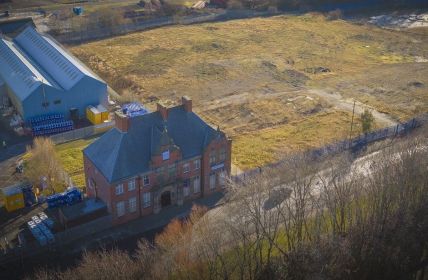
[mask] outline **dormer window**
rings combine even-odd
[[[164,161],[169,159],[170,158],[170,154],[169,150],[165,150],[167,151],[162,152],[162,158]]]

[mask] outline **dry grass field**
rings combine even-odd
[[[345,137],[349,132],[351,103],[355,98],[360,106],[387,113],[388,123],[378,119],[376,126],[382,126],[427,111],[428,105],[428,61],[428,37],[425,29],[409,32],[387,30],[368,25],[355,24],[341,20],[329,21],[317,13],[298,16],[289,15],[193,25],[168,27],[130,34],[72,47],[71,51],[86,63],[127,99],[139,100],[152,109],[158,99],[176,101],[181,95],[189,95],[194,101],[195,110],[209,122],[224,129],[234,140],[232,161],[243,169],[269,162],[292,150],[313,147]],[[329,93],[338,94],[339,99],[332,102]],[[322,94],[313,94],[314,88]]]

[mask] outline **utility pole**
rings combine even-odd
[[[355,107],[356,102],[354,98],[353,108],[352,115],[351,124],[350,131],[349,140],[350,142],[352,138],[353,124],[354,119]]]

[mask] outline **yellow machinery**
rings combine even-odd
[[[89,121],[93,124],[95,125],[100,124],[109,119],[109,113],[106,108],[105,109],[102,105],[98,105],[97,107],[92,106],[88,106],[86,110],[86,116]]]
[[[14,211],[25,207],[24,195],[23,193],[22,186],[20,185],[14,185],[1,189],[3,197],[4,205],[6,209],[9,213]]]

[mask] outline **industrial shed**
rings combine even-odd
[[[25,121],[41,115],[52,114],[62,114],[67,118],[85,117],[86,106],[107,105],[107,84],[88,69],[79,61],[65,50],[51,38],[38,32],[32,25],[27,25],[18,32],[15,32],[13,38],[0,34],[0,97],[6,94],[17,111]]]

